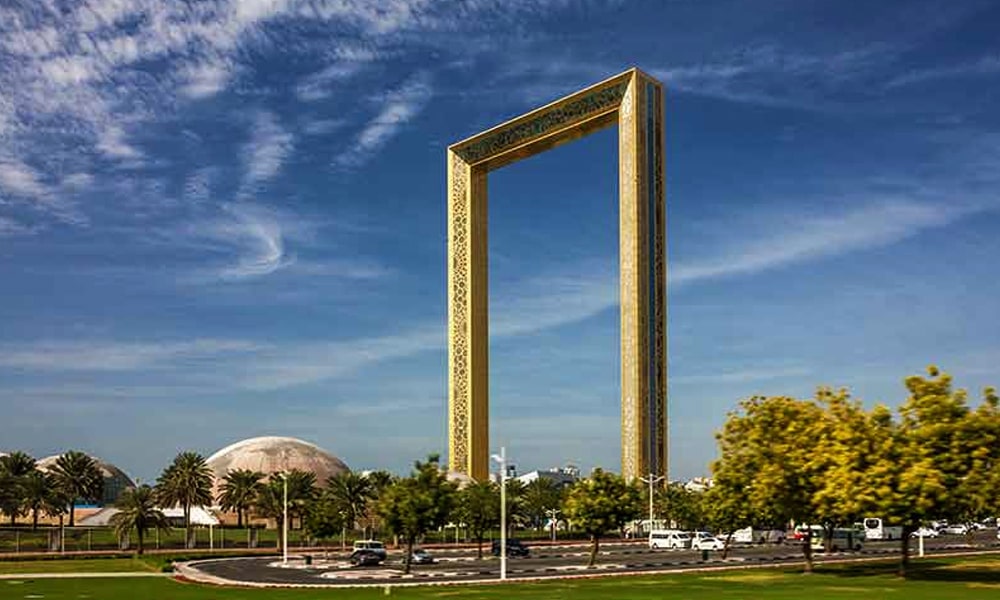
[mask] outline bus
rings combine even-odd
[[[863,548],[863,542],[866,538],[866,533],[852,527],[850,528],[834,528],[832,532],[830,543],[830,548],[832,552],[847,551],[861,551]],[[812,550],[821,552],[826,550],[826,541],[821,527],[813,526],[813,535],[811,539],[811,546]]]
[[[883,519],[872,517],[866,517],[863,522],[865,537],[868,540],[897,540],[901,538],[903,534],[903,526],[889,526],[884,523]]]

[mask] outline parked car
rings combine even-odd
[[[372,550],[362,549],[352,553],[350,557],[350,564],[353,566],[376,566],[382,563],[383,559],[379,554]]]
[[[654,530],[650,532],[648,544],[650,549],[688,549],[692,547],[692,539],[691,535],[684,531],[676,530]]]
[[[916,531],[911,534],[911,537],[920,538],[918,537],[931,538],[935,538],[939,536],[939,532],[933,528],[927,527],[921,527]]]
[[[941,533],[952,535],[963,535],[967,534],[969,530],[967,526],[963,524],[951,524],[942,529]]]
[[[725,546],[725,542],[707,532],[699,531],[701,532],[692,532],[691,537],[691,548],[695,550],[704,550],[719,551],[723,550]]]
[[[387,556],[387,553],[383,543],[376,540],[355,540],[353,547],[353,551],[356,552],[363,550],[369,550],[379,555],[381,560],[385,560]]]
[[[528,547],[524,546],[520,540],[516,539],[508,539],[506,542],[506,553],[508,557],[524,557],[529,555],[529,551]],[[492,544],[491,551],[493,556],[500,556],[500,540],[494,540]]]
[[[431,564],[435,562],[433,555],[423,549],[415,549],[411,555],[411,563],[416,564]]]

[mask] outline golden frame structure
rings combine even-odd
[[[663,169],[663,89],[658,81],[634,68],[450,146],[447,151],[448,236],[449,468],[483,482],[489,475],[487,173],[615,124],[619,127],[621,383],[621,474],[629,479],[650,474],[666,477],[668,462],[666,330],[666,223]]]

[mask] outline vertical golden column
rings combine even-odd
[[[663,202],[662,149],[662,90],[658,83],[635,70],[619,110],[621,351],[621,393],[622,475],[629,479],[650,474],[667,475],[666,364],[665,206]]]
[[[488,251],[487,228],[488,208],[486,170],[467,165],[456,153],[448,151],[448,318],[449,352],[449,462],[451,470],[466,473],[478,481],[488,478],[488,276],[487,269]]]
[[[668,387],[667,381],[668,357],[667,317],[667,229],[664,176],[664,109],[663,88],[657,81],[651,81],[654,92],[653,113],[650,117],[654,120],[653,139],[649,141],[647,152],[653,162],[652,198],[655,203],[654,224],[654,268],[655,294],[654,321],[655,329],[654,352],[656,371],[655,416],[655,445],[658,455],[656,473],[667,478],[669,466]]]
[[[642,376],[642,367],[645,362],[641,350],[643,334],[642,326],[641,275],[641,205],[638,201],[641,182],[641,154],[637,145],[641,134],[640,128],[638,77],[633,74],[619,110],[620,234],[621,400],[621,461],[622,475],[631,479],[643,473],[645,464],[643,453],[644,380]]]

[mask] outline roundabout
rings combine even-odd
[[[254,557],[199,560],[175,565],[177,575],[186,580],[214,585],[260,587],[348,587],[499,583],[499,561],[492,557],[477,558],[472,550],[440,551],[434,564],[413,566],[410,574],[404,573],[401,557],[396,555],[377,567],[352,567],[343,555],[331,555],[326,559],[304,555],[291,557],[287,564],[272,557]],[[704,554],[689,550],[651,550],[643,543],[607,544],[599,554],[596,566],[587,568],[588,548],[584,545],[533,548],[532,556],[509,560],[507,574],[510,581],[534,581],[550,579],[633,575],[693,571],[712,571],[753,568],[801,563],[803,559],[800,547],[788,544],[737,548],[724,560],[719,553]],[[875,543],[860,552],[820,553],[814,556],[817,563],[858,562],[898,559],[899,548],[897,543]],[[997,545],[993,540],[977,539],[967,543],[956,544],[943,540],[927,545],[927,555],[946,556],[996,551]]]

